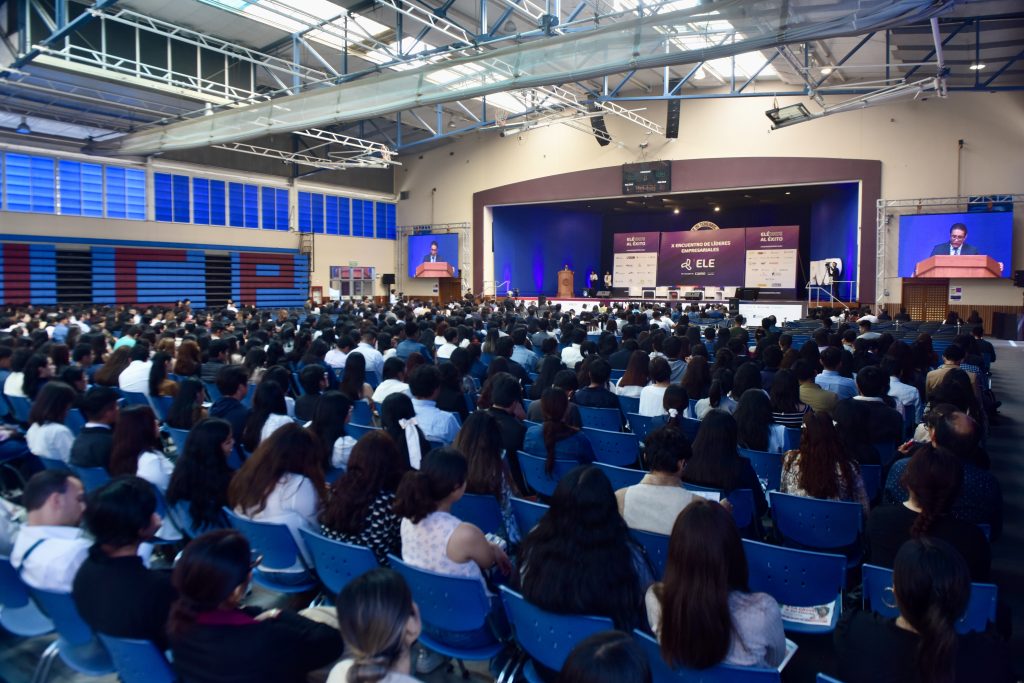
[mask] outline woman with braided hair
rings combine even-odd
[[[962,481],[962,464],[955,454],[945,448],[919,449],[911,459],[902,477],[902,483],[909,493],[909,501],[877,507],[869,515],[867,523],[868,550],[866,559],[867,563],[892,568],[899,548],[909,539],[925,537],[939,538],[949,543],[962,555],[969,568],[971,580],[975,582],[988,582],[991,568],[991,553],[988,541],[978,526],[952,517],[949,513]]]
[[[340,592],[337,602],[339,628],[348,655],[331,670],[327,683],[415,683],[419,680],[411,676],[411,647],[420,635],[422,626],[418,609],[412,598],[410,590],[402,576],[392,570],[382,568],[369,571],[350,582]]]
[[[278,609],[266,610],[241,605],[252,579],[252,570],[261,558],[254,558],[248,542],[242,534],[233,530],[219,530],[206,533],[192,541],[185,549],[172,574],[172,583],[179,596],[172,607],[168,624],[174,667],[181,681],[191,683],[228,683],[236,680],[251,683],[302,683],[309,672],[328,665],[342,655],[343,644],[338,632],[314,607],[300,614]],[[306,614],[320,618],[311,620]]]

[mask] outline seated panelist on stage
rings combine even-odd
[[[436,241],[432,241],[430,245],[430,249],[429,253],[424,255],[423,260],[424,263],[434,263],[438,262],[447,264],[448,260],[440,256],[438,252],[438,244]]]
[[[948,255],[952,256],[961,255],[975,255],[979,254],[978,248],[965,242],[968,233],[967,227],[962,223],[954,223],[950,229],[950,233],[948,242],[941,243],[934,246],[929,256]]]

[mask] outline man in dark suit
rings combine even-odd
[[[955,223],[951,226],[949,241],[935,245],[931,252],[930,256],[943,255],[976,255],[979,253],[977,247],[966,243],[967,227],[961,223]]]
[[[119,413],[118,404],[119,394],[114,388],[97,386],[88,391],[84,398],[82,408],[87,422],[72,444],[70,455],[70,463],[78,467],[108,467],[112,448],[113,436],[113,428]]]
[[[432,241],[430,245],[430,252],[423,257],[423,262],[426,263],[444,262],[444,259],[441,258],[438,253],[438,244],[436,241]]]
[[[895,409],[893,399],[888,396],[889,384],[889,377],[880,367],[871,365],[863,368],[857,375],[856,382],[859,394],[852,398],[844,399],[838,403],[855,402],[866,408],[867,417],[865,421],[867,442],[873,443],[887,443],[896,444],[902,441],[903,425],[903,418],[900,412]]]

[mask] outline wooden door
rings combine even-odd
[[[944,279],[937,280],[929,279],[903,279],[903,285],[901,306],[906,309],[912,320],[919,321],[941,322],[945,319],[950,307],[948,300],[949,294],[949,281]]]
[[[461,278],[438,278],[438,291],[439,303],[443,305],[453,301],[457,301],[462,298],[461,285]]]

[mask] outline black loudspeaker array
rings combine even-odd
[[[668,139],[674,139],[678,138],[678,132],[681,101],[678,99],[667,100],[667,113],[665,129],[665,137]],[[678,83],[678,79],[670,79],[669,84],[670,92],[673,91]]]
[[[390,286],[395,284],[395,274],[391,273],[386,273],[381,275],[382,286]]]
[[[1013,279],[1015,286],[1024,288],[1024,270],[1015,270]]]
[[[610,144],[611,138],[606,126],[604,116],[602,115],[590,117],[594,136],[600,146],[606,146]]]

